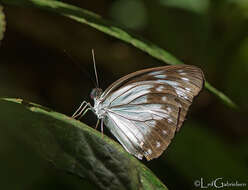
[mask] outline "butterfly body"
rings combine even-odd
[[[167,66],[148,69],[135,72],[123,77],[112,84],[103,92],[98,87],[92,90],[91,96],[94,100],[94,106],[92,110],[99,119],[103,121],[105,125],[128,152],[140,159],[144,157],[148,160],[159,157],[168,146],[176,131],[180,129],[185,118],[189,107],[192,103],[193,99],[202,89],[204,82],[204,77],[201,69],[194,66],[186,65],[178,65],[174,66]]]

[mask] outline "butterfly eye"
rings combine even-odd
[[[94,88],[91,92],[90,94],[90,98],[93,99],[98,98],[102,93],[102,89],[98,88]]]

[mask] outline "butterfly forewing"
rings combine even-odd
[[[141,159],[144,155],[148,161],[149,160],[160,156],[170,143],[170,142],[174,135],[176,130],[179,130],[185,118],[189,107],[192,103],[194,97],[199,93],[202,88],[204,81],[203,73],[200,69],[194,66],[184,65],[179,65],[175,66],[166,66],[142,70],[128,75],[118,80],[108,87],[98,100],[100,105],[98,109],[101,109],[105,111],[104,123],[111,131],[116,138],[117,138],[127,151]]]

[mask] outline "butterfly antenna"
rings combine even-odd
[[[96,85],[98,89],[99,87],[98,77],[97,73],[96,64],[95,60],[94,49],[92,49],[92,55],[94,66],[95,75],[96,79]]]

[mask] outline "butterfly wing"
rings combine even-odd
[[[194,97],[199,93],[203,86],[204,82],[204,77],[202,71],[198,68],[194,66],[184,65],[177,65],[175,66],[166,66],[142,70],[128,75],[118,80],[108,87],[100,97],[101,107],[106,111],[106,115],[104,119],[105,124],[127,151],[141,159],[144,155],[148,161],[161,155],[163,151],[167,148],[176,131],[180,129],[187,113],[189,107],[192,103]]]

